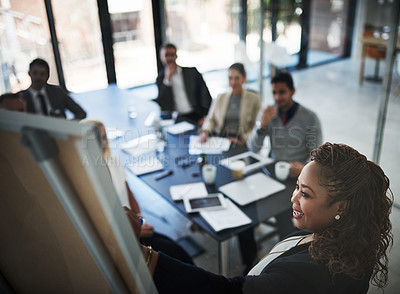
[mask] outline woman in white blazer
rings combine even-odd
[[[246,72],[243,64],[239,63],[234,63],[229,68],[229,83],[231,90],[225,93],[221,94],[213,101],[207,116],[201,130],[200,138],[201,142],[206,142],[209,136],[213,134],[227,137],[233,142],[245,144],[247,139],[250,135],[255,125],[257,115],[261,106],[261,99],[259,95],[252,91],[244,89],[243,85],[246,81]]]

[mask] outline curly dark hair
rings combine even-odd
[[[381,168],[354,149],[344,144],[326,143],[311,152],[311,158],[321,168],[320,185],[327,187],[329,205],[342,200],[345,204],[345,208],[339,220],[322,232],[314,235],[314,240],[309,247],[309,251],[314,261],[326,263],[332,276],[342,273],[359,280],[367,275],[372,275],[372,284],[382,288],[386,286],[388,279],[388,262],[387,249],[393,245],[392,225],[389,218],[393,201],[393,195],[389,187],[389,180]]]

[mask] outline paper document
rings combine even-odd
[[[262,173],[257,173],[240,180],[238,180],[222,186],[219,189],[219,190],[238,204],[243,206],[255,201],[259,200],[285,189],[286,187],[285,185]]]
[[[225,199],[227,207],[225,209],[210,211],[201,211],[200,214],[210,225],[216,232],[220,231],[225,229],[232,228],[248,224],[252,222],[250,218],[243,212],[233,203],[229,199]]]
[[[163,165],[156,157],[152,156],[154,157],[147,157],[139,158],[138,161],[134,162],[132,165],[128,166],[129,170],[133,172],[136,175],[141,175],[161,170],[165,167]]]
[[[180,185],[175,185],[170,187],[170,194],[172,199],[175,200],[183,200],[183,197],[191,198],[192,197],[194,198],[200,196],[207,196],[208,194],[206,187],[204,183],[205,182],[199,182],[197,183],[186,184]]]
[[[125,143],[120,144],[120,147],[126,152],[131,155],[135,157],[137,157],[152,151],[155,151],[157,147],[157,138],[155,134],[149,134],[129,141]]]
[[[193,155],[198,154],[204,153],[205,154],[220,154],[229,150],[231,143],[228,139],[219,137],[209,137],[206,143],[201,143],[199,139],[200,137],[196,135],[191,135],[189,141],[189,154]]]
[[[171,126],[168,126],[167,131],[168,132],[174,135],[177,135],[194,129],[196,127],[192,124],[184,121]]]
[[[157,115],[158,117],[158,113],[154,111],[152,111],[146,118],[144,122],[145,127],[146,126],[150,126],[153,125],[154,121],[156,117]]]
[[[172,119],[169,119],[165,120],[161,120],[160,122],[160,126],[163,127],[169,127],[174,125],[175,123],[176,122]]]

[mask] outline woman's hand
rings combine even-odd
[[[208,138],[208,132],[206,131],[201,131],[199,141],[200,139],[200,143],[204,143],[207,142]]]
[[[242,140],[244,139],[233,138],[235,137],[230,137],[228,138],[232,143],[237,144],[243,146],[246,144],[246,141]]]
[[[143,228],[145,233],[146,232],[150,232],[154,233],[154,227],[146,224],[142,226],[141,223],[140,217],[135,213],[131,211],[128,207],[125,206],[123,207],[136,236],[139,240],[139,235],[141,235],[142,234],[141,229]],[[140,248],[142,252],[143,256],[151,274],[153,275],[154,272],[156,268],[158,260],[158,252],[152,249],[150,249],[151,247],[140,245]]]
[[[127,216],[133,230],[137,238],[139,239],[141,232],[141,222],[140,217],[129,208],[125,206],[123,207]]]
[[[203,124],[205,120],[205,117],[201,118],[200,121],[199,119],[197,123],[200,128]]]
[[[140,234],[140,238],[148,238],[153,236],[154,232],[154,227],[152,225],[148,224],[143,224],[145,225],[142,225]]]

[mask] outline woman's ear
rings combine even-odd
[[[342,215],[343,214],[347,211],[348,203],[348,201],[341,201],[337,202],[338,206],[338,210],[337,212]]]

